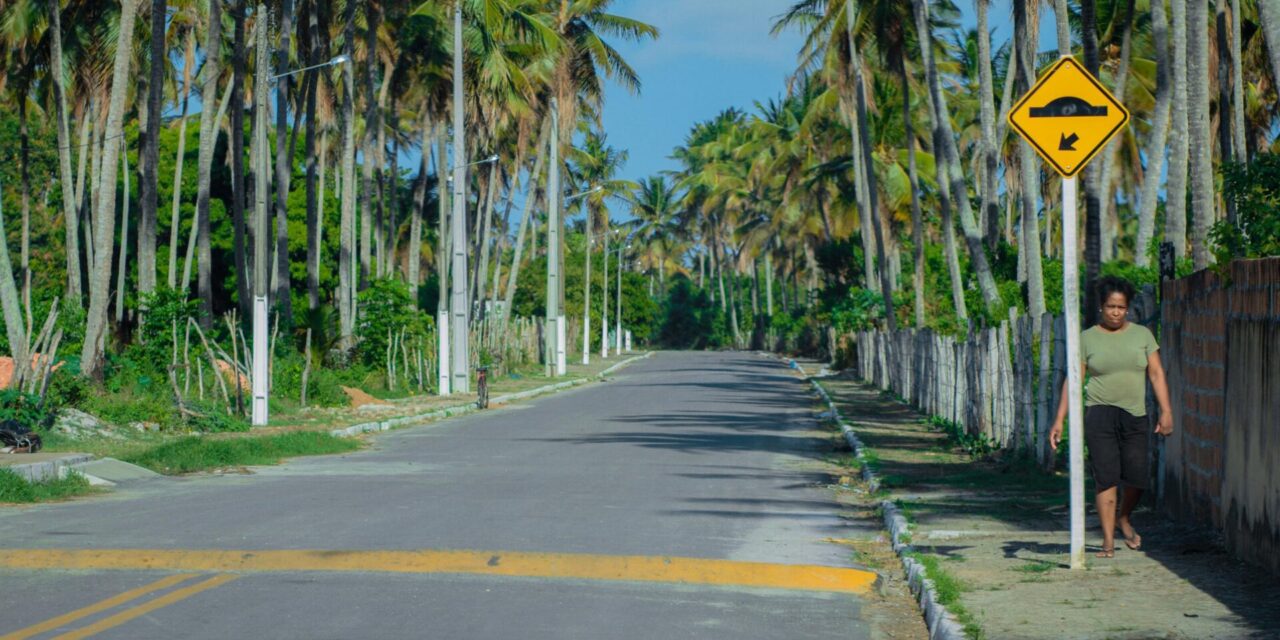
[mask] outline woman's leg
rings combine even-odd
[[[1107,489],[1097,492],[1095,498],[1095,505],[1100,517],[1103,539],[1102,551],[1097,554],[1098,557],[1112,557],[1114,550],[1114,532],[1116,524],[1116,510],[1117,488],[1113,486]]]
[[[1122,498],[1118,520],[1118,524],[1125,539],[1125,543],[1130,549],[1137,550],[1141,545],[1141,537],[1131,525],[1129,516],[1139,503],[1143,490],[1139,488],[1126,486]]]

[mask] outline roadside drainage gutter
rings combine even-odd
[[[909,586],[921,609],[931,640],[963,640],[967,638],[962,626],[950,612],[940,602],[934,583],[928,576],[924,565],[907,555],[914,549],[906,541],[910,525],[899,509],[891,500],[882,500],[881,507],[885,526],[890,535],[893,549],[900,559],[907,577]],[[860,463],[861,475],[872,493],[879,489],[879,478],[865,461],[865,448],[851,426],[840,414],[835,403],[817,379],[830,375],[824,366],[823,372],[816,376],[805,376],[827,406],[829,417],[835,421]],[[793,360],[788,360],[789,366],[803,374],[803,369]]]

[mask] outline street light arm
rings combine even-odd
[[[345,54],[341,54],[326,62],[289,71],[284,73],[271,76],[268,78],[268,82],[273,82],[281,78],[311,70],[324,67],[333,66],[349,62],[350,58]]]

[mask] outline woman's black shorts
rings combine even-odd
[[[1096,491],[1100,491],[1122,484],[1131,488],[1146,489],[1148,482],[1148,453],[1149,431],[1147,418],[1135,416],[1116,406],[1096,405],[1086,408],[1084,420],[1084,433],[1089,455],[1089,461]]]

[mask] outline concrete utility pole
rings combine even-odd
[[[548,377],[563,374],[564,334],[560,309],[560,254],[561,250],[559,212],[560,201],[559,132],[558,101],[552,97],[550,104],[552,139],[550,145],[550,158],[546,191],[548,202],[547,287],[545,332],[547,349],[545,373]]]
[[[268,248],[270,243],[268,217],[268,196],[269,188],[267,126],[268,67],[266,63],[268,19],[266,5],[260,2],[255,9],[255,43],[261,59],[255,70],[255,120],[254,124],[255,166],[255,220],[253,280],[254,280],[252,333],[253,337],[251,423],[256,426],[266,425],[268,420],[268,333],[268,279],[269,265]]]
[[[615,320],[616,324],[615,333],[615,353],[621,354],[623,350],[622,337],[622,320],[621,316],[622,300],[622,275],[624,262],[623,261],[623,252],[625,248],[629,248],[629,245],[625,245],[620,240],[618,249],[617,274],[616,309]]]
[[[463,63],[462,6],[460,1],[455,5],[454,18],[453,84],[453,159],[454,165],[453,196],[453,213],[451,223],[452,251],[451,280],[451,391],[459,393],[469,392],[469,307],[467,303],[466,206],[466,157],[463,88]]]
[[[606,224],[606,229],[603,235],[604,241],[604,267],[602,285],[602,300],[601,347],[601,358],[607,358],[609,354],[608,336],[609,316],[609,271],[608,269],[610,248],[609,237],[610,232]]]

